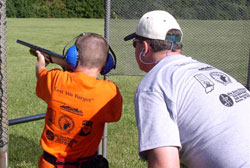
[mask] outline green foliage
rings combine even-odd
[[[65,6],[66,5],[69,16],[74,17],[92,18],[103,18],[104,16],[104,0],[70,0],[66,0]]]
[[[34,6],[36,5],[36,0],[17,0],[19,1],[11,0],[7,0],[6,2],[7,10],[6,8],[6,13],[7,17],[15,17],[19,18],[30,17],[35,17],[35,10]]]
[[[163,0],[142,0],[138,1],[130,0],[113,0],[112,3],[112,16],[115,18],[124,18],[128,19],[141,17],[145,13],[151,10],[158,9],[162,9],[167,11],[174,15],[176,18],[183,19],[192,19],[213,20],[250,20],[250,4],[249,0],[232,0],[228,1],[218,0],[167,0],[169,1]]]
[[[250,0],[232,0],[228,1],[218,0],[168,0],[166,3],[166,0],[140,0],[136,1],[132,0],[113,0],[111,5],[112,9],[112,18],[126,18],[128,19],[141,17],[145,13],[151,10],[155,10],[155,9],[168,11],[172,14],[177,18],[182,19],[191,19],[214,20],[250,20]],[[105,10],[105,0],[7,0],[7,17],[27,18],[32,17],[59,18],[104,18]]]
[[[65,5],[66,4],[64,4],[60,1],[54,1],[50,2],[48,1],[44,1],[45,4],[43,6],[45,7],[46,11],[44,11],[44,13],[46,12],[48,14],[47,17],[62,18],[68,17],[67,16],[67,9]]]
[[[7,17],[28,18],[33,17],[56,18],[65,18],[69,17],[82,18],[104,18],[104,0],[17,0],[7,0],[7,9],[6,11]]]

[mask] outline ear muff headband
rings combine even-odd
[[[87,33],[83,33],[75,37],[70,41],[66,44],[63,50],[63,54],[62,54],[65,58],[66,54],[65,56],[65,50],[69,45],[69,44],[73,42],[71,41],[73,41],[81,36],[87,35],[85,34]]]
[[[81,34],[75,37],[70,41],[66,44],[63,50],[63,56],[66,61],[68,64],[69,68],[73,70],[77,67],[78,61],[78,50],[76,46],[76,45],[71,46],[66,52],[65,54],[65,50],[69,45],[70,44],[76,39],[81,36],[83,36],[86,34],[84,33]]]
[[[102,36],[94,33],[82,33],[74,38],[69,42],[66,44],[63,50],[63,55],[65,59],[69,66],[72,70],[76,68],[78,64],[78,50],[76,46],[76,45],[71,46],[66,52],[66,54],[65,55],[65,50],[70,43],[72,43],[72,41],[78,38],[87,34],[94,34],[102,37],[103,38]],[[105,75],[111,71],[111,70],[116,68],[116,56],[114,52],[110,46],[109,45],[109,50],[111,53],[112,54],[108,53],[106,63],[101,72],[99,72],[103,75]]]
[[[109,45],[109,50],[112,54],[112,55],[109,53],[108,52],[106,64],[105,65],[100,73],[103,75],[105,75],[111,71],[111,70],[116,68],[116,56],[111,47]]]

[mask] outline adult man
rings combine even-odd
[[[182,44],[182,32],[180,27],[175,18],[167,12],[163,11],[152,11],[143,15],[139,22],[135,33],[129,35],[124,38],[125,41],[134,38],[133,43],[135,50],[136,59],[140,69],[147,73],[138,86],[135,96],[135,113],[139,135],[139,153],[142,158],[148,160],[148,167],[153,168],[172,168],[179,167],[179,156],[184,164],[191,168],[227,168],[250,167],[250,123],[250,93],[245,87],[229,75],[207,64],[199,62],[191,58],[181,54]]]
[[[53,69],[49,71],[45,68],[46,64],[45,57],[37,50],[38,59],[38,63],[36,67],[37,81],[37,86],[36,90],[37,96],[45,101],[48,105],[45,120],[45,126],[41,138],[41,145],[44,150],[39,162],[39,168],[59,167],[70,168],[82,167],[87,168],[107,168],[108,164],[106,160],[96,154],[103,134],[104,126],[105,122],[115,122],[120,119],[122,110],[122,97],[117,86],[112,81],[101,80],[97,79],[98,75],[102,70],[106,63],[109,50],[109,46],[106,41],[102,36],[92,33],[87,33],[78,37],[74,46],[77,50],[77,66],[73,68],[73,72],[63,71],[59,69]]]

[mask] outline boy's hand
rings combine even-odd
[[[49,60],[51,60],[49,55],[45,54],[46,53],[41,53],[41,52],[37,50],[36,52],[37,56],[38,64],[46,66],[52,61]]]

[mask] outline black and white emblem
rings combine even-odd
[[[226,85],[230,83],[231,83],[231,81],[229,77],[225,74],[220,72],[214,72],[210,73],[210,76],[216,81],[224,85]]]
[[[223,105],[228,107],[232,107],[234,104],[234,103],[231,97],[225,94],[221,94],[219,97],[220,100]]]

